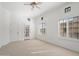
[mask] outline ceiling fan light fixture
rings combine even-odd
[[[32,2],[29,4],[25,4],[23,5],[28,5],[32,6],[32,9],[36,8],[40,8],[39,5],[41,2]]]

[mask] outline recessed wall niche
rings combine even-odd
[[[67,34],[67,24],[64,20],[60,22],[60,35],[62,36],[66,36]]]

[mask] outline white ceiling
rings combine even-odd
[[[42,2],[40,5],[40,9],[36,8],[34,9],[30,9],[33,8],[29,5],[24,5],[24,3],[30,3],[28,2],[3,2],[1,3],[3,7],[10,11],[14,13],[17,13],[15,14],[21,16],[34,17],[41,14],[42,13],[48,10],[49,9],[54,8],[58,6],[63,4],[65,2]]]

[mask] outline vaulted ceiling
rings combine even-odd
[[[15,13],[16,15],[30,17],[34,17],[41,14],[42,13],[52,8],[54,9],[56,7],[60,5],[64,4],[64,2],[43,2],[39,5],[40,7],[40,9],[38,8],[31,9],[33,8],[29,5],[23,5],[26,3],[32,3],[30,2],[2,2],[2,4],[1,2],[2,6],[11,12]]]

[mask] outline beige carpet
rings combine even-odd
[[[43,42],[39,40],[26,40],[24,41],[18,41],[10,43],[5,46],[4,45],[1,49],[0,47],[0,55],[3,56],[77,56],[78,55],[79,57],[79,53],[74,52],[63,48],[59,47],[55,45],[49,44],[45,42]]]

